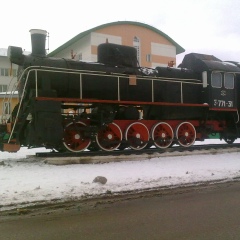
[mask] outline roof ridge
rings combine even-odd
[[[74,43],[88,34],[95,31],[96,30],[109,26],[126,24],[130,24],[144,27],[149,29],[163,36],[171,42],[176,48],[176,52],[177,54],[182,53],[186,50],[183,48],[170,37],[166,34],[158,29],[154,27],[144,23],[133,21],[114,21],[116,22],[112,22],[99,25],[93,28],[87,30],[78,34],[74,37],[54,50],[47,55],[51,57],[67,47]]]

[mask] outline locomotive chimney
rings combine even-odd
[[[46,55],[46,51],[45,47],[47,31],[38,29],[31,29],[30,32],[31,36],[32,50],[32,55],[39,55],[44,56]]]

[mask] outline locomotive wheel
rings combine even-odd
[[[77,122],[75,123],[71,122],[65,126],[63,144],[66,149],[72,152],[80,152],[86,149],[90,145],[91,141],[89,138],[85,138],[83,134],[83,130],[82,128],[86,126],[86,124],[82,122]]]
[[[151,137],[153,141],[155,146],[158,148],[165,148],[169,147],[172,143],[173,142],[174,134],[172,128],[168,123],[164,122],[161,122],[154,125],[151,131]]]
[[[237,139],[233,138],[229,138],[225,137],[224,140],[227,144],[233,144],[233,142]]]
[[[96,137],[96,141],[99,147],[103,150],[108,151],[112,151],[116,149],[120,146],[122,139],[122,132],[120,128],[117,124],[113,123],[109,123],[107,127],[99,131]]]
[[[196,137],[196,131],[194,126],[189,122],[183,122],[179,124],[176,129],[176,137],[178,141],[179,145],[183,146],[184,147],[188,147],[194,144]]]
[[[126,130],[125,134],[125,138],[127,141],[129,145],[129,147],[135,150],[140,150],[146,147],[148,143],[149,139],[149,132],[147,127],[142,123],[138,122],[133,122],[135,123],[130,124]]]

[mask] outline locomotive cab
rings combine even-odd
[[[181,67],[193,70],[202,74],[203,94],[203,101],[209,105],[209,110],[220,111],[237,111],[237,105],[236,98],[237,100],[236,81],[236,74],[240,73],[240,68],[233,64],[228,62],[224,62],[217,58],[211,55],[201,54],[196,53],[192,53],[186,55],[183,60]]]
[[[219,71],[213,70],[215,71],[209,71],[208,76],[207,87],[209,88],[208,91],[208,103],[211,110],[220,110],[218,111],[224,110],[228,111],[235,110],[237,109],[236,95],[237,94],[235,86],[236,86],[236,74],[233,72],[225,72]]]

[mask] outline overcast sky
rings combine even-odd
[[[47,30],[50,36],[50,52],[80,33],[91,28],[107,23],[117,21],[136,21],[150,25],[162,31],[170,37],[187,51],[181,54],[177,57],[177,65],[181,62],[182,56],[190,52],[196,52],[214,55],[223,60],[231,60],[240,61],[240,4],[239,0],[148,0],[144,2],[141,1],[129,0],[114,1],[110,0],[94,0],[82,1],[76,0],[60,1],[40,0],[42,1],[22,0],[13,0],[9,1],[4,1],[1,5],[1,12],[0,17],[1,27],[0,48],[6,48],[10,45],[21,47],[27,51],[31,51],[31,43],[29,30],[35,28]]]

